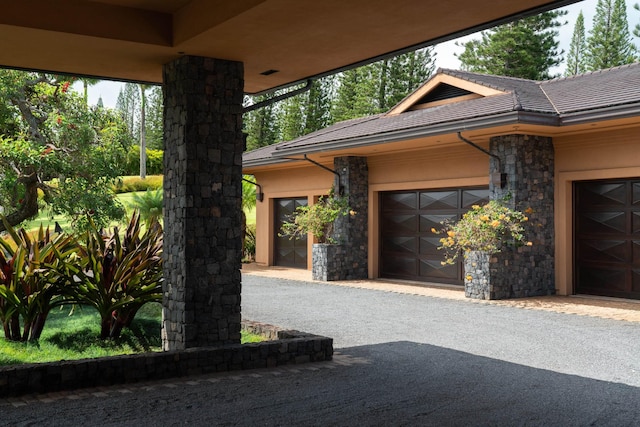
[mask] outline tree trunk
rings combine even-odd
[[[146,111],[146,97],[145,95],[146,85],[140,85],[141,95],[141,106],[140,129],[140,178],[145,180],[146,176]]]
[[[29,219],[37,215],[38,211],[38,183],[36,174],[35,173],[29,176],[19,178],[19,182],[25,186],[25,196],[18,210],[15,211],[6,216],[7,222],[13,227],[25,220]],[[6,231],[5,223],[0,222],[0,232]]]

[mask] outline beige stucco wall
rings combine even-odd
[[[588,134],[554,137],[555,157],[555,231],[556,287],[559,295],[573,295],[573,183],[577,181],[605,179],[640,177],[640,127],[629,127],[624,129],[596,131]]]

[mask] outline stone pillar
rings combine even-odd
[[[348,197],[349,206],[355,214],[338,218],[335,224],[335,238],[343,247],[341,259],[341,271],[335,280],[343,280],[366,279],[368,275],[368,167],[366,157],[347,156],[334,159],[334,169],[340,176],[340,180],[336,177],[334,183],[336,193],[342,187],[343,194]]]
[[[164,228],[163,345],[165,351],[240,342],[241,248],[241,190],[243,139],[242,127],[243,63],[198,57],[184,56],[164,66]]]
[[[508,174],[505,188],[500,188],[493,183],[490,184],[490,198],[494,200],[504,200],[510,208],[525,212],[530,219],[525,227],[527,240],[532,241],[532,246],[510,247],[493,256],[491,262],[491,299],[513,298],[555,294],[554,257],[554,150],[551,138],[531,135],[506,135],[490,138],[490,152],[501,159],[502,171],[498,170],[498,162],[493,157],[490,161],[490,173],[501,172]]]

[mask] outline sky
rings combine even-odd
[[[569,12],[564,18],[568,23],[559,28],[559,37],[560,49],[565,51],[565,57],[569,48],[576,20],[579,12],[583,12],[587,36],[591,28],[596,6],[598,0],[585,0],[564,8]],[[462,43],[480,37],[478,33],[440,44],[435,47],[436,57],[436,68],[460,69],[460,63],[454,54],[460,54],[464,50],[462,46],[456,46],[455,41]],[[102,81],[88,89],[89,104],[96,104],[101,96],[105,107],[114,108],[120,91],[124,84],[120,82]],[[639,0],[626,0],[630,31],[634,28],[636,24],[640,23],[640,12],[633,9],[633,4]],[[551,74],[562,74],[563,68],[551,69]],[[635,44],[640,46],[640,39],[633,37]],[[76,87],[77,91],[82,91],[81,85]]]

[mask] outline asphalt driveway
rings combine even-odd
[[[0,425],[123,425],[144,426],[173,425],[316,425],[320,426],[429,425],[589,425],[640,426],[640,323],[408,294],[247,275],[243,275],[243,316],[248,319],[333,337],[337,354],[333,361],[285,368],[244,372],[74,393],[66,395],[0,401]]]

